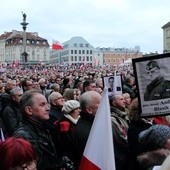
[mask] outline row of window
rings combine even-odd
[[[107,59],[104,59],[105,63],[119,63],[124,62],[125,59],[118,58],[116,62],[116,58],[110,59],[111,58]]]
[[[88,54],[92,54],[92,50],[71,50],[71,54],[86,54],[84,53]]]
[[[42,41],[30,40],[26,40],[26,44],[35,44],[39,45],[40,44],[47,45],[47,41]],[[23,43],[23,39],[17,40],[19,39],[11,39],[13,40],[7,40],[6,43],[7,44],[22,43]]]
[[[81,43],[80,44],[74,43],[73,46],[76,47],[87,47],[85,48],[89,47],[89,44],[85,44]]]
[[[137,53],[130,54],[126,53],[128,54],[103,54],[103,57],[109,57],[116,56],[120,57],[129,56],[133,56]]]
[[[71,56],[71,61],[82,61],[80,62],[88,61],[92,61],[92,58],[94,57],[90,56],[91,57],[87,56],[86,57],[84,56],[78,56],[80,57],[76,56]]]

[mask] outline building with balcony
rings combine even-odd
[[[0,61],[3,62],[10,63],[15,60],[17,60],[20,62],[22,62],[22,53],[24,52],[23,41],[23,31],[18,31],[14,30],[11,32],[4,32],[4,34],[0,35]],[[48,62],[49,60],[49,45],[47,40],[41,37],[39,37],[37,32],[26,32],[26,52],[28,53],[28,57],[27,59],[29,64],[35,64],[43,61],[44,62]]]

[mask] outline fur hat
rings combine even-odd
[[[147,148],[151,150],[154,149],[164,148],[165,143],[166,144],[168,138],[169,140],[170,136],[170,127],[169,127],[165,125],[154,125],[152,126],[148,129],[144,131],[142,131],[139,135],[139,140],[140,144]]]
[[[75,100],[69,100],[65,102],[62,109],[63,114],[68,114],[75,109],[79,108],[80,106],[79,102]]]

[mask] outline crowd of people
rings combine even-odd
[[[114,93],[109,96],[111,118],[112,122],[113,142],[115,157],[116,170],[149,170],[158,168],[164,170],[170,165],[167,162],[170,156],[170,121],[169,116],[163,116],[148,118],[141,117],[137,91],[135,81],[134,73],[132,67],[126,67],[119,69],[112,67],[85,67],[81,69],[69,66],[45,67],[6,70],[0,74],[0,119],[1,137],[4,136],[5,140],[1,140],[0,147],[0,170],[16,170],[20,169],[39,170],[78,170],[79,166],[88,137],[99,105],[104,87],[103,77],[107,76],[122,75],[122,89],[121,93]],[[115,83],[113,77],[111,83]]]

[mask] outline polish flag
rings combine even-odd
[[[113,142],[112,130],[111,121],[111,117],[109,101],[108,96],[108,89],[106,88],[105,87],[103,95],[96,114],[90,133],[87,142],[80,165],[79,170],[116,170],[115,165],[115,160]]]
[[[62,44],[58,41],[53,41],[52,48],[52,49],[56,50],[60,50],[63,49]]]

